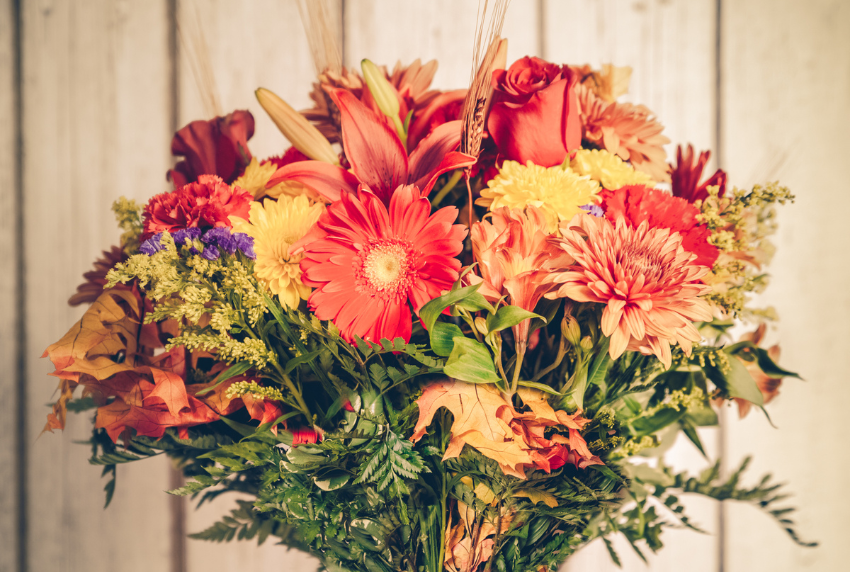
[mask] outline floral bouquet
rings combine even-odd
[[[189,124],[175,134],[171,149],[181,159],[167,175],[175,188],[141,205],[123,198],[113,205],[123,233],[120,244],[105,252],[69,302],[90,305],[80,321],[44,353],[55,364],[60,392],[45,429],[63,428],[67,411],[94,410],[91,463],[104,466],[111,497],[117,465],[165,452],[188,479],[174,494],[209,500],[231,491],[243,493],[231,515],[194,537],[211,540],[270,537],[316,555],[328,571],[552,571],[578,548],[601,537],[617,561],[609,537],[621,533],[639,554],[660,549],[665,526],[698,528],[684,515],[681,492],[751,502],[768,512],[797,539],[777,487],[766,479],[753,488],[740,487],[740,470],[723,479],[718,465],[694,478],[664,465],[661,451],[681,432],[705,455],[698,428],[717,425],[717,407],[734,399],[742,415],[774,398],[783,377],[797,376],[777,365],[778,349],[759,345],[770,311],[750,308],[749,294],[765,284],[774,206],[793,197],[775,183],[747,190],[729,189],[722,170],[702,181],[709,153],[680,148],[672,166],[666,160],[662,127],[646,107],[618,101],[630,83],[628,68],[557,65],[527,56],[506,67],[506,43],[493,31],[476,54],[472,84],[465,90],[443,92],[429,88],[437,62],[386,69],[364,60],[361,73],[333,65],[325,67],[311,93],[316,106],[298,113],[268,90],[257,89],[258,100],[292,145],[279,156],[259,160],[248,150],[255,120],[247,110]],[[733,344],[728,334],[736,319],[763,323]]]

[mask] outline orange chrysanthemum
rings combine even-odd
[[[669,369],[672,361],[670,345],[678,344],[689,356],[693,343],[701,339],[692,321],[710,320],[712,316],[708,303],[699,297],[711,289],[698,280],[710,270],[695,263],[696,256],[683,249],[681,235],[666,229],[650,229],[646,222],[634,229],[622,218],[615,225],[606,219],[580,214],[572,223],[561,228],[563,239],[554,239],[577,263],[554,276],[553,281],[561,286],[547,297],[565,297],[580,302],[593,302],[606,304],[601,321],[602,333],[610,338],[609,355],[616,360],[625,350],[639,351],[646,355],[654,354]]]
[[[656,181],[670,182],[669,166],[666,162],[666,153],[663,146],[671,140],[662,134],[663,126],[657,122],[651,111],[643,105],[636,105],[629,103],[605,102],[585,86],[579,84],[576,88],[579,104],[579,110],[583,131],[583,139],[601,147],[625,160],[629,161],[635,168],[648,174]]]

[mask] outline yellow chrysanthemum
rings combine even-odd
[[[276,167],[273,163],[260,164],[255,156],[246,168],[242,176],[241,176],[234,181],[233,186],[237,186],[247,191],[253,195],[256,201],[261,198],[266,194],[265,187],[272,175],[276,171]]]
[[[230,217],[234,224],[233,231],[246,233],[254,239],[255,261],[255,275],[261,281],[266,283],[273,294],[277,295],[284,305],[291,308],[297,307],[301,299],[307,299],[312,289],[302,283],[299,265],[302,255],[290,256],[289,251],[290,247],[307,233],[325,210],[324,204],[311,201],[304,195],[295,197],[282,196],[276,201],[266,198],[263,203],[255,202],[251,204],[248,222],[240,218]]]
[[[233,186],[237,186],[253,194],[255,201],[267,196],[273,198],[277,198],[283,195],[288,196],[295,196],[306,195],[313,200],[319,200],[319,196],[300,183],[292,181],[284,181],[267,190],[266,186],[273,174],[277,171],[278,167],[273,162],[260,163],[256,158],[252,158],[243,175],[234,181]]]
[[[605,150],[591,150],[579,149],[576,153],[570,164],[571,169],[582,175],[587,175],[592,179],[599,182],[605,189],[615,190],[627,185],[640,185],[654,186],[654,182],[648,174],[636,170],[617,156]]]
[[[599,183],[587,176],[583,176],[568,167],[560,166],[546,168],[529,162],[525,165],[512,161],[505,161],[496,177],[489,182],[488,187],[481,191],[481,197],[475,203],[487,207],[492,211],[504,207],[522,209],[531,204],[545,213],[550,233],[556,232],[560,221],[568,221],[581,210],[581,206],[600,202],[597,194],[600,188]]]

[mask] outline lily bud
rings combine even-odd
[[[257,100],[283,134],[296,149],[311,159],[333,164],[339,166],[339,159],[329,141],[302,115],[274,93],[264,88],[260,88],[255,91]]]
[[[591,351],[593,347],[593,342],[589,335],[581,339],[580,345],[581,349],[587,352]]]
[[[480,317],[475,317],[474,324],[477,330],[482,334],[487,335],[488,331],[485,318]]]
[[[392,121],[402,142],[406,145],[406,133],[399,117],[400,107],[396,90],[386,78],[384,74],[379,67],[368,59],[364,59],[361,63],[362,72],[368,88],[379,109],[385,115]]]
[[[569,342],[573,346],[579,345],[581,338],[581,334],[580,327],[576,319],[570,315],[565,315],[561,325],[561,333]]]

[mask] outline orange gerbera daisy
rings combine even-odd
[[[462,250],[466,228],[453,224],[457,217],[456,207],[446,207],[430,215],[431,204],[414,185],[400,187],[392,194],[388,209],[374,193],[363,187],[357,193],[343,192],[340,199],[329,206],[308,235],[293,247],[293,253],[304,248],[301,266],[303,283],[317,289],[309,296],[309,307],[320,320],[333,320],[346,341],[353,341],[356,336],[372,342],[399,337],[409,340],[412,327],[410,304],[416,312],[427,302],[449,289],[457,279],[461,263],[456,257]]]
[[[561,286],[556,291],[546,295],[551,298],[564,297],[580,302],[606,303],[601,322],[602,333],[610,338],[609,355],[616,360],[625,350],[639,351],[646,355],[654,354],[669,369],[672,361],[670,344],[678,344],[688,356],[693,343],[701,338],[692,321],[712,319],[709,303],[699,297],[711,289],[698,280],[710,270],[695,263],[696,256],[682,248],[682,236],[667,229],[650,229],[646,221],[634,229],[621,217],[614,226],[608,219],[579,214],[569,226],[561,227],[562,239],[553,239],[576,261],[574,265],[552,276],[553,281]]]
[[[605,102],[585,86],[579,84],[576,88],[579,104],[579,110],[583,131],[583,139],[601,147],[625,160],[629,161],[635,168],[650,175],[655,181],[670,182],[669,166],[666,162],[666,153],[663,146],[671,140],[662,134],[663,126],[657,122],[651,111],[643,105],[636,105],[629,103]]]

